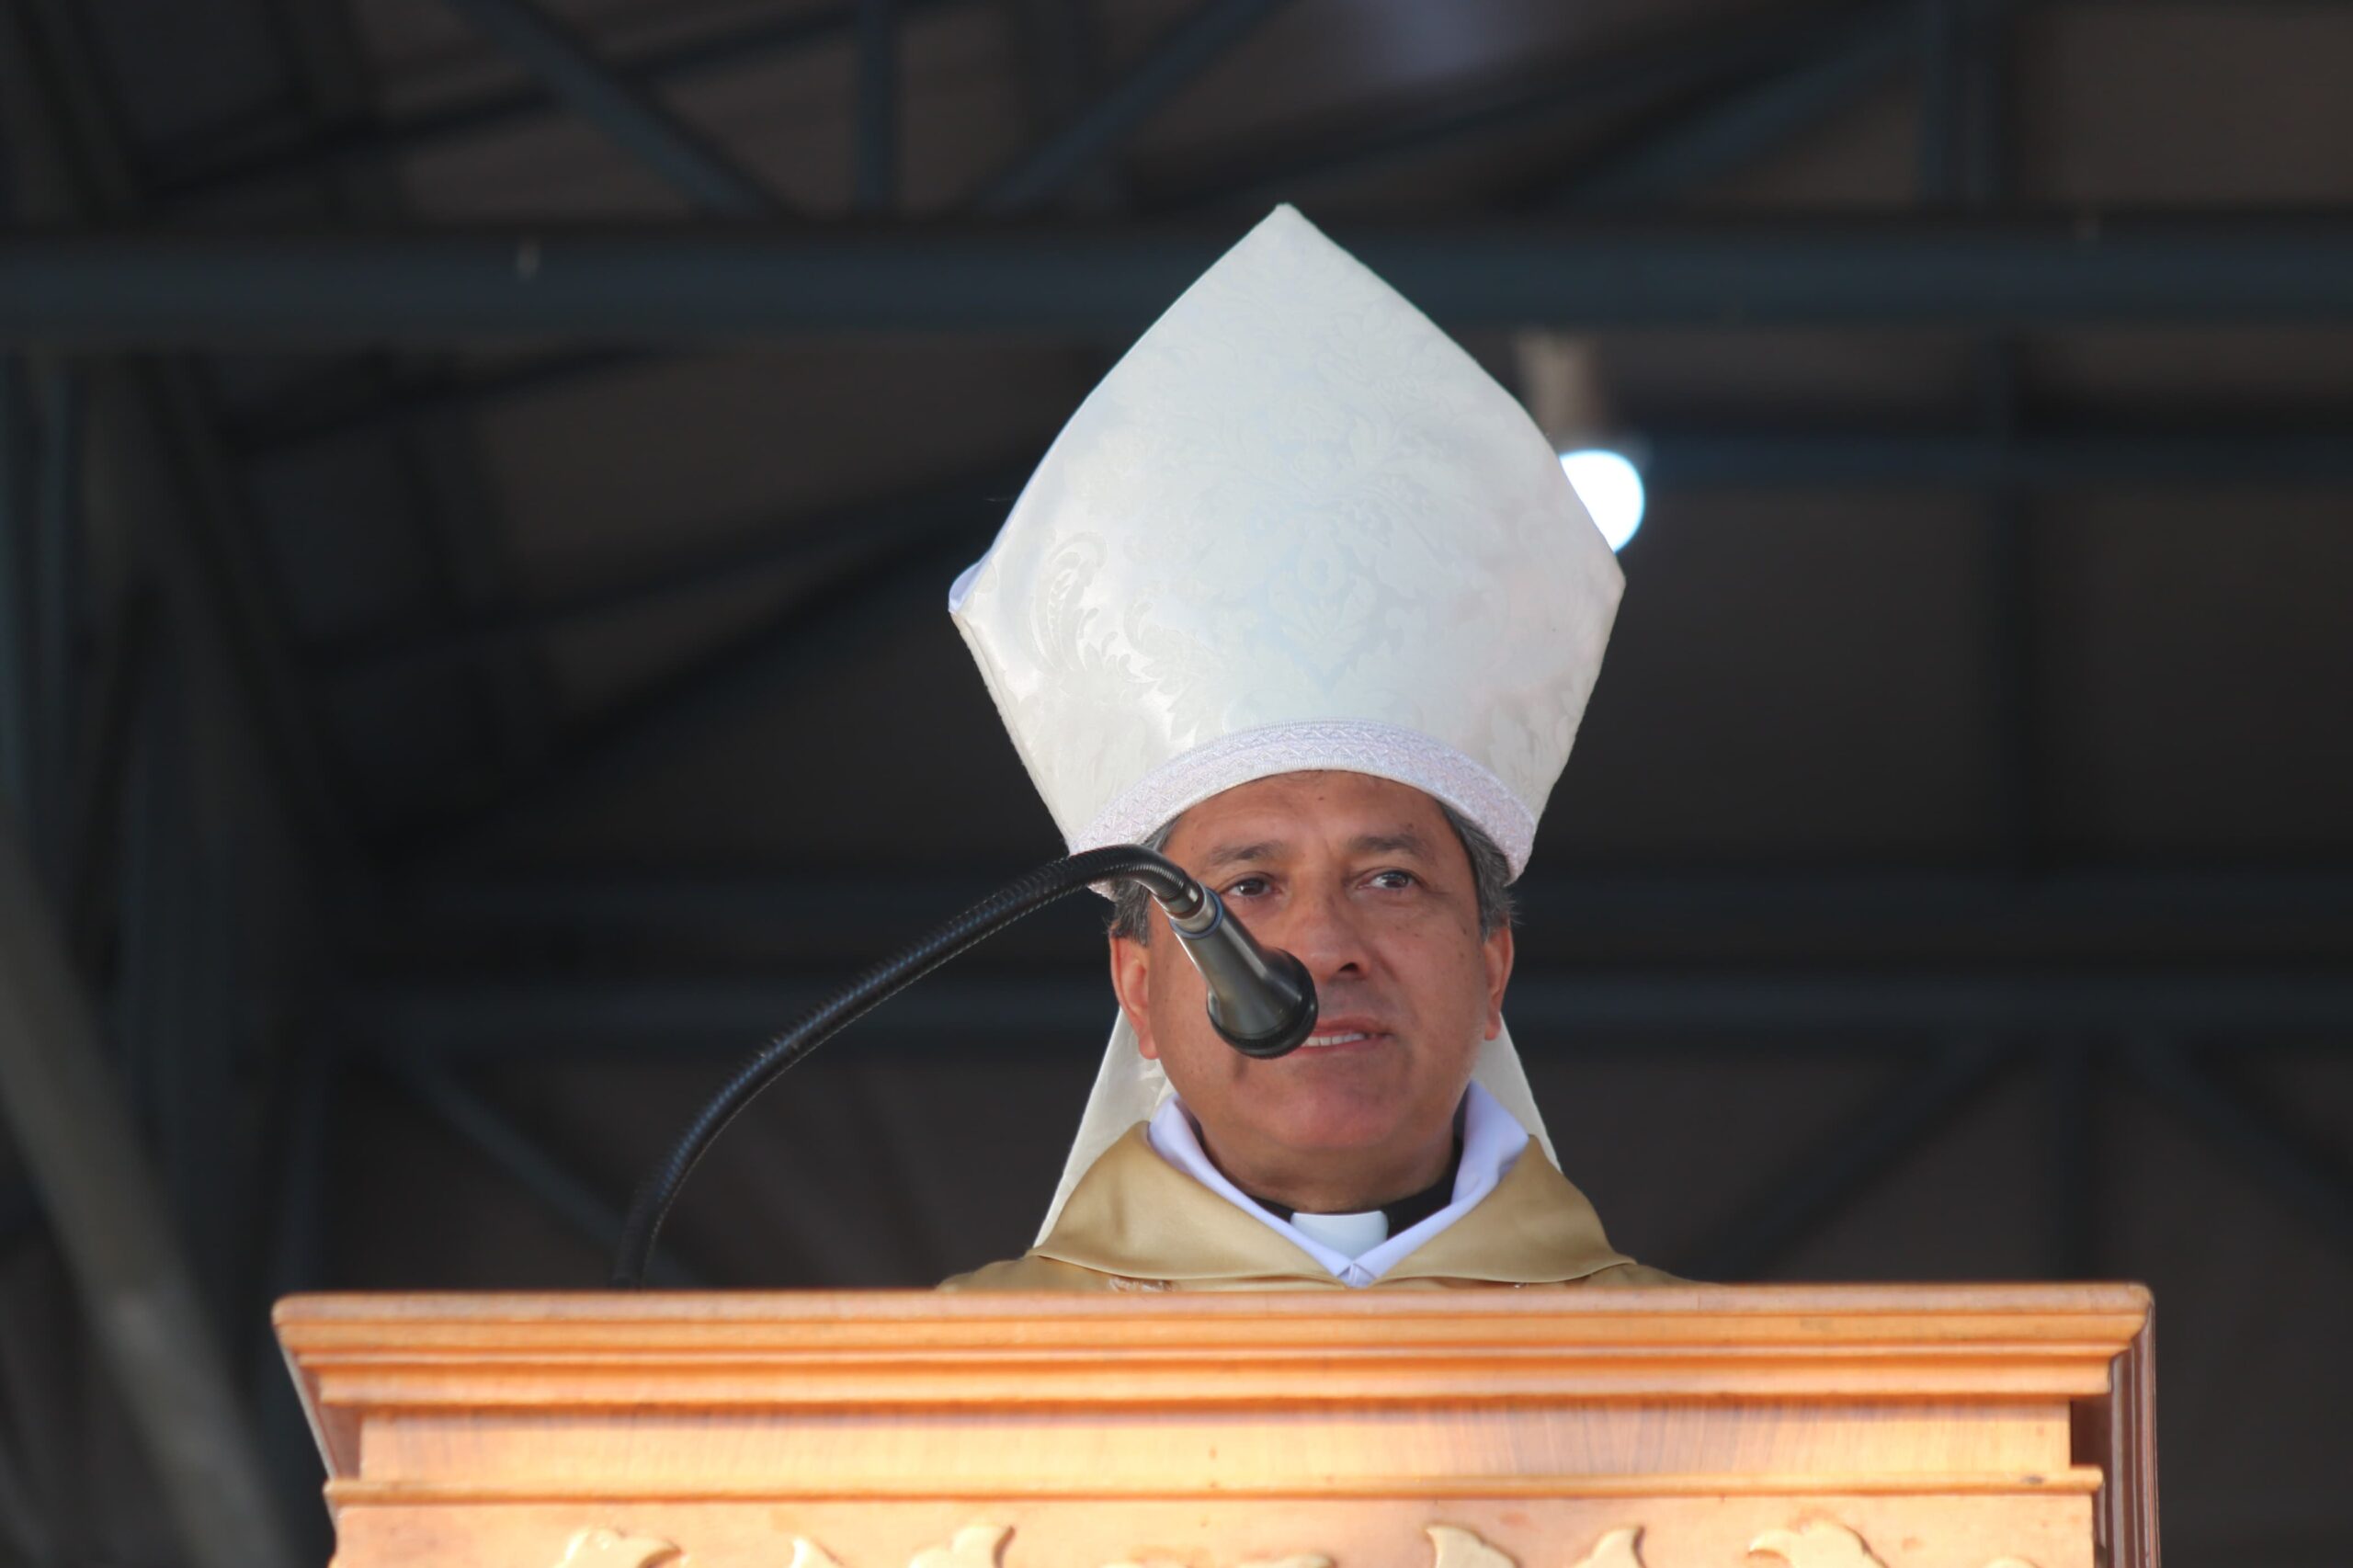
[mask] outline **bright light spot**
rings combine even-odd
[[[1569,480],[1613,551],[1621,551],[1640,528],[1645,509],[1644,484],[1634,464],[1619,452],[1598,448],[1562,453],[1560,461]]]

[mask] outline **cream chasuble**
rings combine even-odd
[[[1153,1148],[1146,1124],[1138,1123],[1087,1170],[1075,1186],[1049,1234],[1024,1257],[990,1265],[942,1283],[946,1290],[1266,1290],[1351,1287],[1329,1267],[1268,1224],[1267,1215],[1237,1205],[1169,1163]],[[1369,1289],[1556,1285],[1634,1285],[1676,1283],[1673,1277],[1634,1262],[1611,1249],[1592,1205],[1531,1142],[1484,1197],[1395,1261],[1368,1285]]]

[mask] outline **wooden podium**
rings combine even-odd
[[[2148,1295],[2136,1286],[1463,1290],[1358,1293],[950,1297],[917,1292],[371,1296],[290,1298],[276,1321],[325,1457],[341,1568],[406,1564],[597,1568],[2154,1568],[2157,1562]]]

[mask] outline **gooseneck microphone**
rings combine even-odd
[[[627,1290],[642,1286],[661,1226],[685,1181],[715,1139],[760,1092],[838,1031],[897,993],[1038,908],[1091,883],[1134,880],[1163,906],[1184,950],[1205,980],[1209,1017],[1219,1034],[1239,1052],[1265,1060],[1296,1050],[1312,1033],[1319,1013],[1316,993],[1304,965],[1290,953],[1263,949],[1225,910],[1216,894],[1164,856],[1138,846],[1118,846],[1074,855],[1031,872],[931,932],[901,954],[873,968],[744,1062],[689,1123],[665,1157],[648,1172],[634,1198],[617,1249],[610,1282]]]
[[[1130,873],[1160,903],[1186,953],[1206,982],[1208,1017],[1219,1034],[1237,1051],[1256,1059],[1276,1059],[1298,1048],[1312,1033],[1318,1016],[1318,996],[1305,965],[1291,953],[1263,949],[1238,921],[1229,919],[1219,895],[1168,862],[1171,879],[1152,869]]]

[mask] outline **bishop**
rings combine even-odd
[[[1116,899],[1108,947],[1119,1017],[1059,1189],[1030,1252],[948,1281],[947,1290],[1228,1290],[1627,1285],[1667,1280],[1612,1248],[1591,1205],[1562,1172],[1502,1016],[1514,957],[1510,896],[1592,689],[1623,582],[1615,560],[1529,415],[1474,360],[1396,292],[1288,207],[1277,210],[1188,290],[1127,354],[1065,426],[986,554],[954,584],[949,606],[1029,773],[1073,850],[1143,841],[1210,884],[1256,937],[1307,964],[1322,1001],[1317,1033],[1290,1056],[1256,1061],[1229,1050],[1205,1018],[1201,982],[1140,891]]]

